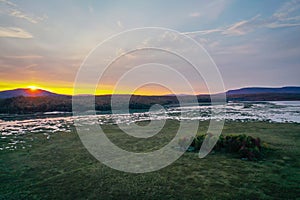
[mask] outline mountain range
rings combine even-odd
[[[286,87],[275,88],[261,87],[251,87],[243,88],[232,90],[228,90],[226,93],[227,97],[235,96],[240,95],[260,95],[265,94],[263,95],[270,94],[300,94],[300,87],[294,86],[290,86]],[[19,89],[0,91],[0,99],[3,99],[16,97],[20,96],[27,97],[48,97],[69,96],[67,95],[57,94],[52,92],[46,91],[48,90],[36,89],[34,90],[26,88],[19,88]],[[165,95],[168,96],[176,96],[174,95]],[[206,95],[198,95],[201,96],[208,96]],[[182,96],[186,96],[184,95],[179,95]]]
[[[290,87],[273,88],[259,87],[250,87],[233,90],[228,90],[226,94],[229,95],[246,94],[260,94],[265,93],[263,94],[270,93],[280,93],[287,94],[285,93],[295,94],[300,93],[300,87],[292,86],[288,86]]]
[[[39,89],[17,89],[0,92],[0,113],[15,114],[35,113],[56,111],[71,112],[72,110],[72,96],[66,95],[62,95]],[[227,101],[283,101],[300,100],[300,87],[265,88],[252,87],[254,88],[243,88],[235,90],[226,91]],[[157,104],[164,106],[178,106],[179,104],[177,97],[173,95],[163,96],[150,96],[132,95],[130,97],[129,108],[133,110],[136,109],[149,109],[152,105]],[[101,95],[95,97],[95,109],[98,111],[111,112],[111,95]],[[121,109],[128,105],[127,104],[128,95],[117,95],[117,102],[118,100],[116,107]],[[80,99],[80,107],[83,111],[91,109],[86,106],[86,98],[91,95],[80,95],[75,97]],[[210,95],[206,95],[197,95],[198,102],[209,103],[210,101]],[[189,95],[181,95],[182,98],[185,98],[185,102],[192,102]],[[218,94],[213,94],[217,96],[218,98]]]

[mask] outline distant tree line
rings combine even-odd
[[[54,96],[32,97],[26,97],[20,96],[16,97],[4,99],[0,99],[0,113],[15,114],[35,113],[40,112],[53,112],[51,111],[72,112],[72,96]],[[172,106],[178,106],[179,104],[178,98],[175,96],[141,96],[135,95],[131,96],[125,95],[117,95],[116,97],[117,101],[114,108],[121,109],[128,105],[127,101],[129,97],[129,109],[149,109],[152,105],[157,104],[167,107]],[[264,94],[236,94],[227,96],[227,101],[279,101],[300,100],[300,94],[287,94],[268,93]],[[95,109],[99,111],[111,111],[111,95],[106,95],[102,96],[95,96]],[[199,95],[197,97],[199,103],[206,102],[210,102],[210,95]],[[80,98],[80,106],[84,111],[87,106],[85,99],[86,97],[82,96],[77,98]],[[184,96],[186,102],[192,101],[191,96]]]
[[[66,96],[60,97],[27,97],[19,96],[21,97],[16,97],[5,99],[1,99],[0,102],[0,113],[14,113],[18,114],[31,113],[41,112],[60,111],[72,111],[71,98]]]
[[[72,112],[72,97],[68,96],[61,96],[53,97],[49,96],[45,97],[26,97],[20,96],[16,97],[4,99],[0,99],[0,113],[13,114],[22,114],[42,112],[50,112],[54,111],[67,112]],[[135,96],[131,96],[129,99],[129,109],[149,109],[152,105],[156,104],[165,105],[172,105],[178,104],[177,98],[174,96],[153,97]],[[95,96],[95,109],[98,111],[111,111],[111,98],[110,94],[105,96]],[[128,105],[125,100],[129,97],[124,95],[121,95],[116,98],[118,100],[115,105],[115,108],[123,108]],[[85,97],[80,97],[79,106],[83,111],[89,108],[86,104]]]

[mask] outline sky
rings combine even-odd
[[[300,0],[287,1],[265,0],[258,0],[244,1],[238,0],[192,1],[160,0],[144,1],[133,0],[129,1],[60,1],[56,0],[48,1],[38,1],[28,0],[24,1],[6,0],[0,0],[0,90],[4,90],[34,86],[59,93],[73,94],[74,81],[79,68],[88,54],[100,43],[113,35],[132,29],[146,27],[160,27],[174,30],[195,40],[203,46],[215,63],[222,76],[224,84],[226,90],[236,88],[256,86],[269,87],[300,86]],[[104,94],[111,93],[116,82],[110,81],[117,79],[116,74],[125,73],[126,65],[136,63],[127,58],[119,62],[118,66],[111,66],[109,75],[102,80],[103,84],[97,87],[97,94]],[[162,94],[169,93],[172,91],[161,86],[156,88],[149,85],[137,90],[139,94]],[[203,80],[195,81],[191,71],[186,73],[187,78],[196,89],[195,93],[207,93],[207,89]],[[172,84],[174,93],[189,93],[185,88],[181,88],[181,83],[173,80]],[[131,83],[125,84],[114,93],[130,93]],[[145,56],[155,52],[135,53],[134,58],[142,58],[146,62]],[[136,74],[136,80],[146,78]],[[150,79],[157,75],[148,73]],[[82,89],[81,93],[90,93],[86,90]],[[220,92],[216,89],[210,92]],[[175,65],[175,61],[168,64]]]

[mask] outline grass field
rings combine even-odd
[[[186,153],[170,166],[158,171],[142,174],[133,174],[117,171],[102,164],[90,155],[81,143],[79,137],[75,132],[54,134],[48,140],[44,134],[27,134],[22,136],[24,140],[29,142],[33,147],[22,149],[0,151],[0,199],[300,199],[300,124],[257,122],[226,122],[224,127],[223,134],[245,134],[261,138],[272,149],[263,160],[255,162],[241,160],[235,155],[213,152],[203,159],[199,159],[197,153]],[[173,137],[178,125],[177,121],[169,121],[161,133],[148,140],[134,139],[126,136],[119,131],[116,126],[108,125],[104,127],[109,138],[119,146],[130,151],[137,151],[144,150],[151,151],[165,145]],[[201,122],[198,134],[203,134],[207,128],[207,122]]]

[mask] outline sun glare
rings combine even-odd
[[[36,91],[38,88],[35,86],[28,86],[28,90],[29,89],[32,91]]]

